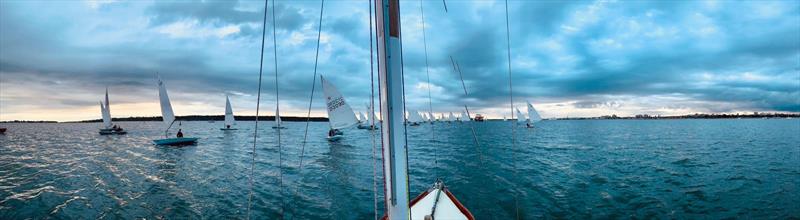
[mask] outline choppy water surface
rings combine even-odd
[[[756,218],[799,218],[800,212],[800,120],[675,120],[641,121],[628,120],[544,121],[534,130],[516,128],[517,148],[512,148],[510,123],[498,122],[474,123],[480,148],[476,147],[467,123],[436,123],[433,142],[429,125],[409,128],[410,183],[413,197],[425,189],[438,177],[444,179],[454,194],[480,219],[508,219],[515,216],[514,195],[519,197],[519,214],[525,218],[718,218],[733,217]],[[153,146],[151,140],[163,135],[157,122],[122,122],[130,134],[122,136],[101,136],[97,134],[98,124],[2,124],[10,130],[0,140],[0,219],[45,218],[66,219],[201,218],[207,219],[246,218],[253,137],[252,122],[239,122],[240,131],[220,132],[221,123],[183,122],[187,136],[201,137],[199,144],[182,148]],[[288,123],[289,128],[281,131],[283,171],[283,188],[280,183],[277,133],[267,126],[260,131],[255,160],[252,215],[264,218],[277,218],[280,212],[303,219],[370,219],[374,216],[372,144],[368,130],[346,130],[346,138],[338,143],[329,143],[324,139],[327,123],[311,123],[302,173],[297,167],[305,123]]]

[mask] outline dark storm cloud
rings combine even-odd
[[[514,95],[517,100],[540,100],[581,109],[631,107],[621,97],[674,97],[676,103],[661,103],[668,108],[698,108],[718,111],[761,110],[800,111],[800,3],[791,1],[733,2],[594,1],[511,1],[509,9]],[[107,87],[133,94],[117,102],[138,102],[152,100],[157,72],[170,85],[171,94],[187,100],[217,106],[216,98],[226,92],[246,96],[255,94],[257,84],[263,2],[239,1],[168,1],[111,3],[96,11],[80,3],[62,2],[48,4],[3,1],[0,10],[0,82],[9,85],[25,82],[77,92],[96,93]],[[424,1],[428,58],[431,82],[439,92],[433,94],[434,105],[447,109],[466,103],[474,107],[494,107],[507,104],[509,91],[504,2],[480,1],[448,1],[448,12],[444,12],[441,2]],[[335,83],[356,109],[361,109],[369,94],[369,40],[366,2],[342,2],[326,3],[323,24],[323,39],[317,71]],[[278,67],[282,100],[289,105],[304,109],[310,93],[314,68],[319,1],[280,1],[276,4]],[[416,108],[428,100],[423,85],[427,81],[425,56],[420,23],[419,1],[402,1],[404,68],[409,105]],[[272,49],[271,13],[267,22],[263,88],[266,98],[274,94],[274,71]],[[96,96],[53,99],[60,106],[95,105]],[[459,74],[452,69],[451,56],[459,63],[469,95],[464,95]],[[2,98],[21,104],[25,100],[4,94]],[[708,103],[728,103],[723,106]]]

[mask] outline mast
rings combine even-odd
[[[383,119],[381,133],[383,154],[386,214],[389,220],[407,220],[410,216],[408,188],[408,170],[406,138],[406,129],[403,122],[405,109],[404,100],[402,63],[400,33],[399,0],[375,0],[378,48],[380,91],[381,112]]]

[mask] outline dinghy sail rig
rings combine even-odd
[[[320,76],[322,84],[323,92],[325,96],[326,100],[327,111],[331,129],[341,129],[350,127],[357,124],[357,121],[354,113],[351,107],[347,103],[344,98],[341,94],[331,83],[327,81],[324,77]]]
[[[528,116],[528,121],[532,123],[535,122],[541,121],[542,119],[541,117],[536,110],[529,101],[527,104]]]
[[[378,61],[381,113],[382,117],[381,142],[383,155],[384,181],[384,196],[386,208],[386,218],[390,220],[428,219],[427,215],[432,219],[475,219],[472,215],[446,188],[442,182],[438,181],[428,190],[409,203],[408,162],[404,111],[405,107],[404,98],[400,24],[399,0],[375,0],[378,47]]]
[[[167,92],[165,85],[159,76],[158,78],[159,94],[160,104],[162,116],[162,120],[164,124],[165,135],[166,137],[166,131],[168,131],[174,122],[175,118],[174,114]]]
[[[523,123],[526,121],[525,114],[524,116],[518,108],[516,108],[517,120],[518,123]]]
[[[160,104],[164,126],[165,137],[169,136],[168,135],[168,131],[175,122],[175,118],[174,114],[167,92],[165,85],[159,76],[158,78],[159,94]],[[157,145],[184,145],[196,143],[197,138],[189,138],[179,137],[177,138],[168,138],[156,140],[152,141]]]
[[[108,89],[106,88],[105,96],[105,100],[100,102],[101,112],[104,128],[100,129],[99,133],[102,135],[117,134],[124,134],[128,133],[121,128],[113,125],[112,120],[110,113],[110,105],[108,93]]]
[[[232,108],[230,102],[229,98],[230,97],[226,96],[226,102],[224,122],[224,127],[220,129],[223,130],[234,130],[237,128],[233,128],[234,124],[235,124],[235,120]]]

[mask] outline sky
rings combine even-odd
[[[425,111],[431,103],[434,112],[461,112],[465,104],[474,112],[497,118],[511,115],[510,96],[523,112],[526,101],[532,103],[544,118],[637,114],[668,115],[765,111],[800,112],[800,1],[508,1],[509,31],[507,35],[505,1],[451,1],[430,1],[401,1],[402,53],[407,109]],[[165,81],[176,115],[223,115],[225,96],[229,95],[236,115],[255,115],[264,1],[36,1],[0,0],[0,120],[45,120],[68,121],[100,118],[99,103],[108,87],[113,117],[160,116],[156,73]],[[278,1],[268,11],[261,104],[262,114],[273,115],[276,102],[276,68],[282,115],[305,116],[315,79],[317,87],[312,105],[313,116],[326,116],[319,80],[313,77],[320,9],[320,1]],[[317,72],[335,84],[355,111],[364,111],[371,92],[369,13],[368,1],[329,0],[324,3]],[[453,71],[450,56],[458,61],[463,76]],[[511,73],[508,69],[508,47],[511,55]],[[469,94],[464,94],[461,77]]]

